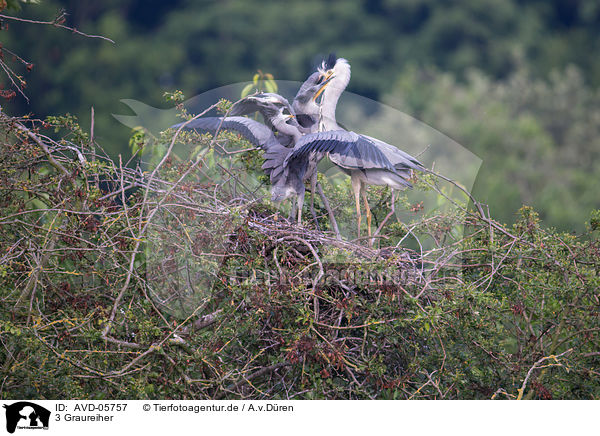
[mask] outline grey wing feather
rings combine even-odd
[[[262,93],[250,96],[249,96],[235,103],[229,112],[229,117],[234,117],[244,115],[251,115],[257,112],[261,114],[264,124],[274,132],[276,132],[276,129],[271,121],[269,114],[264,105],[259,104],[258,98],[269,98],[272,100],[288,106],[290,113],[292,113],[291,107],[286,99],[278,94],[270,93]],[[279,143],[287,147],[292,147],[294,138],[292,136],[286,135],[278,131],[277,136]]]
[[[243,136],[254,145],[267,150],[275,145],[279,145],[277,138],[269,128],[260,122],[243,117],[213,117],[199,118],[187,123],[181,123],[171,126],[171,128],[178,128],[185,124],[184,129],[197,130],[204,132],[209,132],[213,134],[220,130],[232,130],[237,132]]]
[[[385,154],[388,159],[394,166],[398,170],[409,168],[411,169],[420,170],[424,169],[423,164],[409,154],[392,145],[366,135],[361,135],[370,140],[377,145],[380,150]]]
[[[264,162],[262,168],[269,177],[272,185],[275,185],[277,181],[281,178],[284,172],[284,162],[292,149],[279,145],[272,145],[263,155]]]
[[[297,143],[292,152],[286,159],[286,166],[290,161],[306,157],[312,153],[328,153],[331,160],[342,168],[351,169],[382,169],[390,171],[395,171],[395,167],[375,143],[365,136],[342,130],[336,130],[332,131],[320,132],[306,135]]]
[[[229,115],[234,116],[249,115],[260,111],[261,108],[256,101],[251,99],[245,98],[234,104],[230,111],[229,110]]]
[[[264,123],[267,127],[273,131],[274,127],[268,116],[265,116],[264,109],[265,108],[261,107],[255,99],[251,99],[247,97],[235,103],[229,112],[229,117],[234,117],[246,115],[251,115],[258,112],[262,115]]]

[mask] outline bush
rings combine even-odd
[[[383,229],[387,237],[377,249],[336,239],[311,227],[290,226],[270,204],[260,203],[261,180],[242,168],[253,165],[242,140],[228,133],[218,139],[185,135],[176,142],[171,131],[158,139],[163,149],[174,148],[146,172],[106,158],[70,117],[54,118],[43,123],[3,116],[0,175],[0,251],[2,258],[0,273],[2,361],[1,398],[85,399],[332,398],[428,399],[537,398],[585,399],[600,398],[598,300],[600,258],[596,214],[590,219],[589,232],[581,238],[544,228],[533,208],[521,208],[518,221],[510,227],[459,205],[453,212],[427,214],[409,225],[394,223]],[[419,241],[429,238],[430,244],[414,250],[406,247],[407,234]],[[198,144],[193,160],[174,146]],[[56,127],[63,135],[51,140],[47,127]],[[425,177],[419,186],[437,189]],[[232,156],[223,153],[224,149],[241,151]]]

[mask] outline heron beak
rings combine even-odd
[[[330,71],[326,76],[325,80],[323,81],[321,86],[315,95],[312,99],[314,101],[318,98],[325,89],[326,87],[335,76],[334,75],[333,71]]]
[[[286,120],[291,120],[289,119],[295,118],[295,115],[291,114],[287,116]]]

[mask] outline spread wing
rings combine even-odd
[[[235,116],[233,117],[209,117],[196,119],[187,123],[179,123],[170,127],[176,129],[184,125],[185,129],[207,132],[214,134],[218,131],[225,130],[229,130],[237,132],[254,145],[268,151],[272,147],[280,144],[277,138],[269,128],[260,122],[248,118]]]
[[[209,132],[214,134],[219,130],[229,130],[238,132],[253,144],[260,147],[265,151],[263,156],[264,160],[262,167],[264,171],[270,178],[272,185],[281,178],[284,169],[283,166],[284,159],[288,156],[292,149],[281,145],[278,139],[268,127],[256,121],[243,117],[208,117],[204,118],[199,118],[188,123],[184,128],[204,132]],[[185,123],[180,123],[171,127],[178,128]]]
[[[285,161],[285,165],[294,164],[294,161],[302,162],[311,155],[328,153],[331,161],[343,168],[351,170],[381,169],[396,172],[393,164],[372,140],[362,135],[342,130],[329,131],[306,134],[296,145]]]
[[[394,166],[396,170],[410,169],[423,170],[424,166],[417,159],[405,152],[394,146],[372,137],[365,135],[361,135],[373,142],[385,155]]]

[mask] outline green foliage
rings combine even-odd
[[[63,116],[48,116],[45,121],[48,125],[54,127],[54,132],[59,133],[63,129],[69,130],[70,134],[64,137],[70,139],[77,143],[84,143],[89,141],[89,135],[83,131],[81,127],[79,126],[77,117],[71,114],[67,114]]]
[[[400,77],[388,102],[395,107],[415,116],[444,133],[480,157],[483,162],[473,189],[475,197],[489,205],[493,216],[503,222],[513,222],[517,209],[524,203],[534,207],[546,225],[580,232],[584,231],[584,222],[593,208],[597,207],[596,182],[594,175],[600,171],[598,156],[600,148],[600,94],[585,83],[579,70],[573,67],[551,73],[549,81],[536,79],[524,65],[503,81],[493,81],[487,76],[475,71],[469,73],[465,82],[457,82],[452,75],[435,71],[408,67]]]
[[[222,114],[227,114],[231,108],[233,104],[233,103],[225,99],[220,99],[217,103],[217,110]]]
[[[21,10],[22,3],[23,4],[38,4],[42,1],[40,0],[0,0],[0,10],[1,12],[4,8],[10,11],[17,11]]]
[[[592,211],[591,216],[589,223],[591,231],[595,231],[600,230],[600,210],[596,210]]]
[[[147,143],[146,138],[146,131],[142,128],[134,128],[129,141],[129,146],[131,149],[132,155],[136,156],[139,152],[143,152],[144,148]]]
[[[180,90],[176,90],[173,92],[165,92],[163,95],[165,101],[174,103],[179,104],[184,102],[185,98],[184,94]]]
[[[259,92],[263,92],[276,93],[278,89],[277,85],[272,74],[268,73],[263,73],[260,69],[256,74],[254,74],[252,83],[247,84],[242,90],[241,95],[241,99],[252,93]]]

